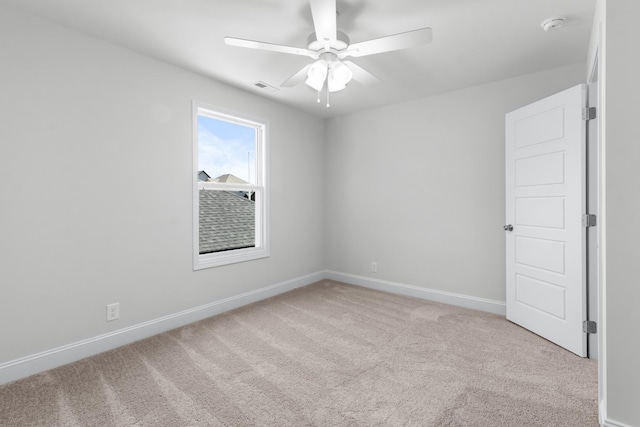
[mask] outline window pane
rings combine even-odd
[[[255,247],[255,202],[252,195],[245,192],[236,192],[217,190],[199,190],[199,203],[200,207],[199,216],[199,253],[204,254],[251,247]]]
[[[198,115],[198,180],[234,184],[256,183],[256,128],[200,115]]]

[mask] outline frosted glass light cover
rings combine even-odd
[[[323,86],[324,86],[324,82],[327,77],[328,70],[326,62],[322,60],[319,60],[310,67],[308,71],[308,77],[305,83],[317,91],[321,91]]]

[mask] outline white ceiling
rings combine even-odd
[[[403,32],[427,26],[433,29],[433,42],[429,45],[352,60],[383,80],[375,87],[364,87],[353,81],[342,91],[331,94],[331,109],[316,103],[316,92],[303,84],[293,88],[279,88],[281,83],[312,60],[306,57],[227,46],[222,37],[230,36],[306,48],[307,36],[314,31],[308,0],[0,0],[0,2],[97,37],[323,117],[329,117],[453,90],[542,70],[585,61],[596,0],[337,0],[338,29],[348,34],[353,43]],[[568,18],[563,28],[545,33],[539,25],[543,20],[557,14]],[[262,81],[280,89],[274,92],[254,87],[255,81]]]

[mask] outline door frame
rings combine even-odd
[[[585,212],[589,214],[596,214],[596,227],[587,228],[585,241],[586,249],[586,271],[587,297],[587,320],[600,323],[598,319],[600,295],[599,277],[600,267],[599,257],[601,217],[600,206],[600,174],[599,161],[600,157],[599,134],[599,86],[598,59],[596,55],[587,84],[587,92],[586,103],[588,108],[596,108],[596,119],[587,121],[586,140],[586,203]],[[600,352],[599,345],[599,329],[596,334],[588,334],[587,339],[588,358],[597,359]]]
[[[606,191],[604,183],[605,177],[605,143],[604,138],[605,116],[606,112],[604,104],[605,96],[605,70],[604,65],[605,59],[601,49],[602,43],[602,27],[594,25],[595,37],[595,45],[593,53],[588,64],[587,81],[588,88],[595,84],[596,100],[588,98],[588,107],[596,107],[596,132],[588,132],[587,136],[590,140],[588,144],[588,156],[595,156],[595,168],[587,168],[587,179],[589,183],[595,183],[595,189],[591,188],[597,197],[596,210],[597,219],[596,234],[596,242],[590,242],[589,250],[596,252],[588,255],[588,260],[596,263],[595,268],[588,268],[587,274],[588,288],[588,294],[592,291],[596,291],[597,305],[596,319],[592,318],[593,304],[588,309],[589,318],[597,321],[597,332],[595,336],[597,343],[599,422],[601,426],[607,418],[607,399],[606,386],[607,382],[606,367],[606,284],[604,279],[606,266]],[[596,139],[594,144],[592,138]]]

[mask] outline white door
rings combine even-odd
[[[507,319],[581,356],[586,357],[586,335],[581,324],[586,317],[585,230],[582,224],[582,217],[585,212],[585,124],[582,118],[582,110],[585,103],[585,85],[580,85],[506,114],[506,268],[507,298],[506,305]]]

